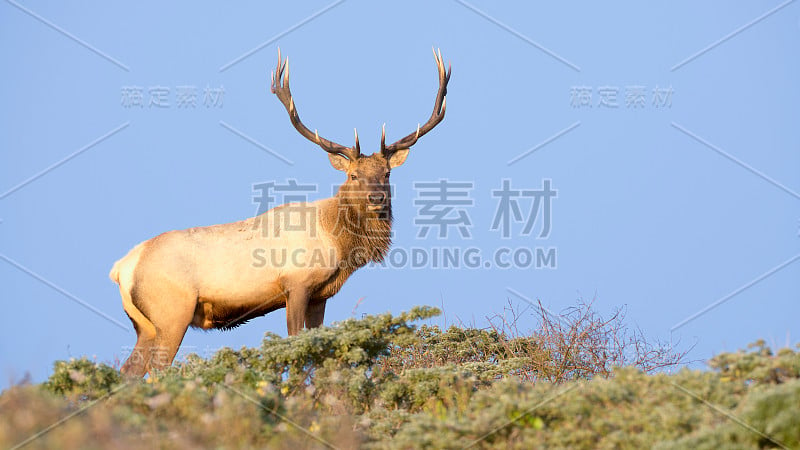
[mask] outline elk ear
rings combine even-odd
[[[409,149],[401,149],[396,151],[390,156],[389,160],[389,164],[390,168],[394,168],[400,166],[405,162],[409,152]]]
[[[332,166],[336,169],[340,171],[344,171],[346,172],[350,164],[350,160],[339,154],[332,153],[328,153],[329,159]]]

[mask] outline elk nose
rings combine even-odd
[[[383,192],[373,192],[368,195],[368,199],[371,204],[376,205],[382,204],[385,200],[387,195]]]

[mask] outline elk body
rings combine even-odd
[[[272,76],[271,88],[285,107],[292,123],[299,133],[325,150],[333,167],[346,173],[347,178],[333,197],[306,203],[294,203],[278,206],[260,215],[237,222],[167,232],[139,244],[113,266],[109,277],[119,285],[123,306],[137,333],[137,344],[120,371],[134,378],[171,364],[189,326],[205,329],[228,329],[280,308],[286,308],[288,335],[295,335],[304,327],[317,327],[322,324],[327,299],[336,294],[354,271],[372,261],[381,262],[389,249],[392,218],[389,178],[392,169],[403,164],[412,145],[445,118],[445,96],[451,70],[445,69],[441,55],[434,52],[439,78],[439,86],[432,115],[428,121],[414,132],[390,145],[385,145],[385,126],[382,134],[380,151],[368,156],[361,155],[357,132],[354,146],[346,147],[330,141],[311,131],[300,120],[289,87],[288,59],[284,62],[278,53],[278,65]]]

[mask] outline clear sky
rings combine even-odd
[[[700,362],[763,337],[773,347],[798,342],[800,309],[800,6],[795,2],[569,2],[405,1],[401,2],[341,1],[214,4],[182,2],[97,3],[89,11],[58,2],[0,1],[0,100],[0,296],[4,319],[0,331],[0,387],[29,373],[38,382],[48,376],[53,360],[86,355],[105,362],[124,361],[136,339],[108,270],[135,244],[165,231],[240,220],[257,212],[258,183],[288,186],[293,179],[300,191],[271,191],[276,201],[298,195],[313,199],[328,196],[344,176],[331,168],[323,151],[297,134],[267,84],[279,48],[290,57],[293,94],[304,122],[332,140],[348,145],[357,126],[364,154],[377,150],[383,122],[390,142],[410,132],[430,115],[437,84],[431,46],[436,46],[453,66],[444,121],[414,146],[405,165],[393,171],[395,241],[388,268],[362,268],[327,305],[325,324],[366,313],[399,312],[420,304],[442,306],[449,321],[486,326],[486,317],[502,312],[510,301],[521,310],[538,300],[554,313],[592,298],[600,314],[625,306],[629,323],[651,339],[693,348],[688,358]],[[207,354],[222,346],[258,346],[265,331],[287,333],[283,309],[228,332],[188,331],[183,350]],[[460,256],[455,267],[442,268],[444,253]],[[521,329],[535,325],[530,308]]]

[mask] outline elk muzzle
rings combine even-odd
[[[371,211],[376,211],[385,208],[387,196],[385,192],[378,191],[369,193],[367,197],[368,201],[367,209]]]

